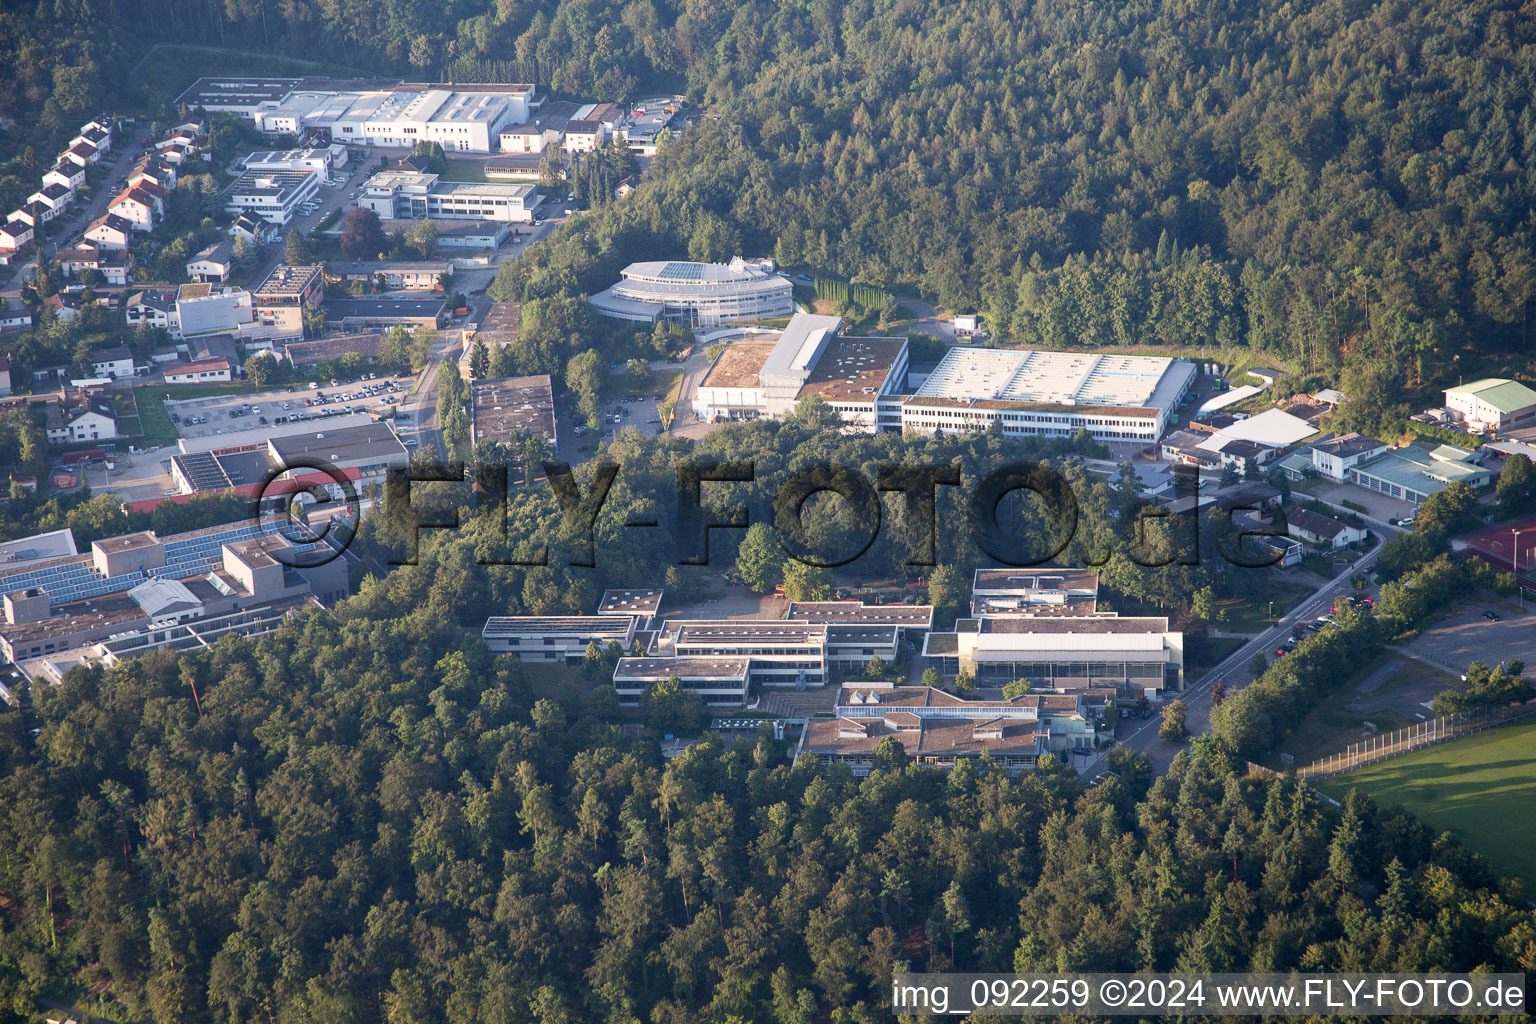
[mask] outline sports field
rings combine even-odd
[[[1500,874],[1523,879],[1528,894],[1536,894],[1536,722],[1526,722],[1483,732],[1339,776],[1322,786],[1325,793],[1342,801],[1351,789],[1358,789],[1383,806],[1401,804],[1435,830],[1452,832],[1469,848],[1483,855]]]

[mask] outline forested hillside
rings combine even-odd
[[[409,76],[532,80],[560,94],[608,99],[675,87],[706,103],[711,115],[659,162],[659,179],[617,210],[591,220],[580,253],[549,246],[527,270],[533,292],[605,286],[623,260],[660,251],[710,257],[766,250],[874,285],[915,287],[946,305],[981,309],[1002,338],[1044,344],[1249,345],[1302,372],[1339,370],[1360,405],[1377,410],[1401,402],[1404,389],[1504,366],[1527,352],[1532,297],[1536,57],[1530,18],[1510,0],[1424,2],[1015,4],[814,0],[808,3],[498,2],[179,0],[163,3],[77,1],[0,14],[0,43],[21,57],[0,69],[11,111],[61,123],[106,101],[106,84],[137,60],[149,38],[129,26],[155,24],[154,41],[184,40],[341,61]]]
[[[944,773],[905,766],[898,746],[868,780],[784,761],[782,744],[708,742],[665,764],[653,739],[626,737],[614,724],[615,693],[597,675],[490,658],[477,634],[487,610],[576,608],[605,572],[478,566],[501,549],[495,508],[465,509],[460,531],[424,541],[419,558],[330,612],[305,612],[262,641],[231,639],[188,655],[153,654],[105,672],[74,669],[63,685],[38,691],[35,717],[0,713],[0,1007],[34,1020],[37,996],[80,1002],[115,1020],[442,1024],[450,1021],[695,1024],[874,1024],[893,970],[1392,970],[1536,968],[1536,924],[1520,893],[1447,837],[1438,838],[1407,815],[1358,800],[1330,811],[1308,787],[1248,777],[1218,743],[1202,739],[1158,781],[1140,754],[1113,753],[1115,778],[1091,790],[1057,764],[1013,781],[983,762]],[[637,546],[600,529],[599,565],[626,572]],[[549,536],[551,509],[522,497],[511,525]],[[1083,500],[1100,541],[1116,495],[1102,483]],[[768,463],[788,462],[743,428],[713,452],[754,443]],[[637,512],[636,495],[616,494],[615,521]],[[778,440],[789,453],[804,447],[790,426]],[[659,457],[630,438],[639,465]]]

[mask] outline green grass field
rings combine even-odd
[[[1340,801],[1355,788],[1384,806],[1401,804],[1434,829],[1451,832],[1471,849],[1485,856],[1498,873],[1523,880],[1528,893],[1536,893],[1536,760],[1536,721],[1497,728],[1339,776],[1321,786],[1324,792]]]
[[[443,177],[445,181],[482,183],[486,182],[484,162],[477,160],[445,158],[446,172]]]

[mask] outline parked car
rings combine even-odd
[[[1497,613],[1491,610],[1485,610],[1482,616],[1489,621],[1497,622],[1501,620],[1501,616]]]

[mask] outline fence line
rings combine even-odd
[[[1320,781],[1357,768],[1400,756],[1422,748],[1500,726],[1536,714],[1536,701],[1446,717],[1438,717],[1352,744],[1344,750],[1296,769],[1297,778],[1310,781]]]

